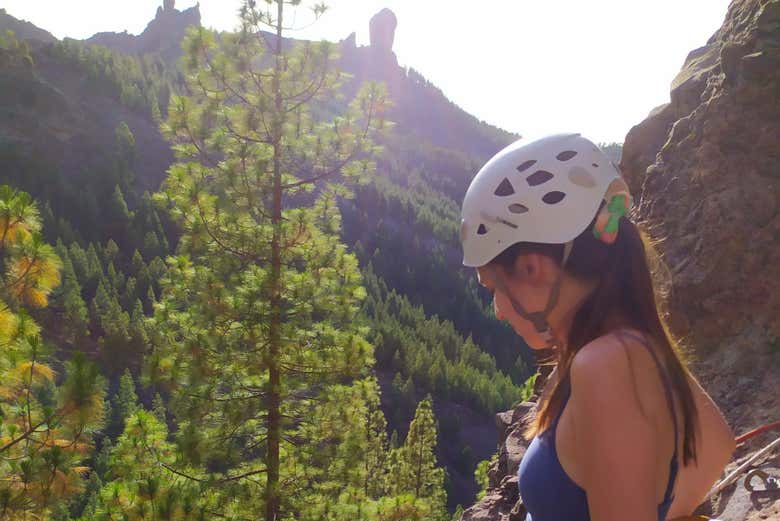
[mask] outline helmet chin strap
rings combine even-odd
[[[571,241],[564,244],[564,248],[563,257],[561,263],[561,268],[551,289],[545,308],[541,311],[529,312],[524,309],[520,303],[516,301],[508,290],[502,278],[497,276],[495,282],[496,290],[502,291],[510,301],[516,313],[533,324],[538,334],[544,339],[547,348],[551,348],[555,346],[556,342],[550,325],[547,320],[549,314],[557,303],[560,293],[563,276],[564,268],[572,250],[573,242]]]

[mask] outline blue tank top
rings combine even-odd
[[[518,484],[523,503],[527,510],[526,521],[590,521],[585,489],[578,486],[566,473],[559,461],[555,444],[555,435],[558,423],[569,397],[567,395],[560,412],[548,428],[533,439],[523,457],[518,470]],[[674,402],[668,377],[656,354],[644,338],[622,330],[618,336],[624,335],[636,340],[647,348],[659,369],[673,420],[675,445],[669,468],[669,479],[663,501],[657,507],[658,521],[664,521],[673,500],[673,489],[678,470],[677,434],[678,430]]]

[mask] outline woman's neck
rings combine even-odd
[[[563,347],[569,343],[571,328],[577,313],[587,299],[596,289],[597,282],[592,282],[582,281],[564,273],[564,278],[561,285],[558,303],[548,317],[548,321],[553,331],[559,346]]]

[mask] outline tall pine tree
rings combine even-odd
[[[435,452],[437,433],[436,421],[433,412],[430,396],[419,402],[404,445],[399,449],[397,485],[402,489],[395,491],[411,493],[413,497],[425,500],[431,508],[431,519],[448,519],[445,506],[446,500],[446,494],[444,488],[444,470],[438,467]]]
[[[364,293],[356,259],[339,241],[340,220],[337,199],[350,193],[341,182],[363,178],[374,170],[372,136],[384,126],[385,97],[381,88],[373,84],[361,90],[354,101],[328,122],[339,94],[341,74],[336,68],[336,47],[328,42],[288,45],[282,34],[300,0],[266,2],[270,8],[245,0],[240,11],[241,28],[237,33],[216,35],[203,28],[192,28],[183,45],[189,95],[173,97],[163,132],[173,143],[177,159],[158,199],[168,204],[171,214],[183,230],[178,257],[172,260],[155,316],[156,327],[151,328],[155,347],[148,364],[149,377],[170,388],[170,402],[177,421],[181,464],[209,475],[189,477],[207,486],[245,516],[272,521],[291,518],[307,508],[297,491],[297,477],[306,463],[295,456],[319,441],[305,425],[323,397],[371,371],[373,352],[356,317]],[[323,5],[313,6],[315,18],[324,12]],[[323,468],[335,466],[334,460],[317,463]],[[346,413],[336,407],[328,412],[338,416]],[[352,469],[341,467],[346,477]]]

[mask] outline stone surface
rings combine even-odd
[[[703,47],[692,52],[672,84],[671,102],[655,111],[627,134],[621,166],[639,202],[639,215],[663,241],[658,246],[671,275],[670,326],[694,351],[710,393],[727,395],[731,405],[723,409],[736,431],[754,428],[765,416],[780,418],[780,403],[776,399],[764,409],[755,406],[762,396],[776,396],[780,385],[780,240],[780,28],[780,0],[739,0],[732,2],[724,24]],[[746,378],[751,383],[742,385],[739,378]]]
[[[753,491],[748,491],[745,487],[746,476],[742,475],[738,481],[723,491],[721,495],[717,519],[721,521],[746,521],[775,520],[780,519],[780,489],[765,490],[757,478],[752,478]],[[765,461],[757,462],[755,467],[765,472],[770,476],[780,479],[780,455]],[[728,469],[735,468],[735,463]],[[749,455],[739,461],[746,459]]]
[[[372,48],[387,53],[391,53],[393,45],[395,32],[397,25],[397,19],[395,14],[389,8],[385,8],[371,18],[370,23],[370,44]]]
[[[356,42],[356,33],[352,32],[346,39],[341,42],[342,43],[342,47],[354,52],[354,49],[357,47]]]
[[[174,0],[164,0],[163,6],[158,8],[155,17],[140,35],[131,35],[126,32],[122,33],[106,32],[98,33],[86,40],[87,43],[101,45],[128,54],[160,53],[165,60],[174,63],[181,54],[181,42],[188,27],[201,25],[201,14],[198,4],[183,11],[176,10]]]
[[[525,511],[519,496],[517,472],[519,463],[528,445],[522,434],[530,418],[529,413],[533,413],[536,404],[530,402],[522,402],[509,411],[498,413],[495,418],[499,436],[499,454],[498,459],[488,470],[489,483],[487,492],[483,498],[463,513],[460,521],[476,521],[480,520],[503,521],[522,521],[525,517]]]
[[[464,512],[460,521],[522,521],[525,516],[525,511],[519,501],[519,493],[517,480],[517,476],[506,476],[501,482],[497,488],[489,489],[486,495],[475,505]]]

